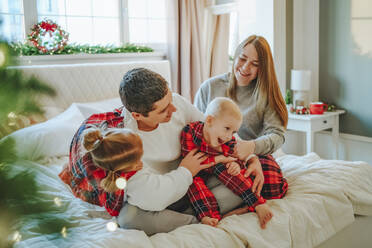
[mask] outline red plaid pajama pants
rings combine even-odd
[[[193,178],[193,182],[187,193],[198,220],[206,216],[220,220],[221,216],[218,204],[213,194],[205,183],[208,178],[212,173],[227,187],[237,195],[242,198],[243,202],[249,207],[249,211],[253,212],[256,206],[260,204],[265,203],[265,199],[278,199],[283,197],[288,189],[288,185],[285,178],[283,178],[281,170],[279,166],[275,161],[273,157],[269,155],[269,156],[259,156],[265,180],[261,193],[261,197],[259,197],[251,191],[254,177],[246,178],[243,176],[246,169],[242,169],[240,173],[236,176],[233,176],[227,173],[227,167],[223,164],[218,164],[215,166],[203,171]]]

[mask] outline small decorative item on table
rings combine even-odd
[[[310,104],[310,114],[315,114],[320,115],[324,113],[324,110],[325,112],[328,108],[328,105],[322,102],[313,102],[311,103]]]
[[[292,97],[291,90],[287,89],[286,92],[285,101],[288,113],[289,112],[293,112],[292,110],[293,106],[292,101]]]
[[[303,106],[297,106],[295,112],[295,114],[305,115],[310,113],[308,108],[307,108]]]
[[[327,110],[328,112],[332,112],[336,111],[336,106],[333,104],[327,104],[328,106]]]

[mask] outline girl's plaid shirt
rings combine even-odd
[[[121,209],[124,203],[124,190],[117,190],[116,192],[112,193],[105,192],[100,186],[100,182],[106,176],[106,172],[102,169],[96,166],[92,160],[91,155],[82,150],[83,131],[93,126],[101,127],[104,126],[108,128],[124,128],[122,112],[122,108],[120,109],[116,109],[112,112],[96,114],[91,115],[88,119],[84,121],[75,134],[70,146],[69,163],[65,165],[62,171],[59,175],[63,182],[70,186],[73,194],[84,201],[100,206],[105,207],[109,214],[113,216],[118,216]],[[127,180],[136,173],[135,170],[134,172],[122,173],[119,175]]]

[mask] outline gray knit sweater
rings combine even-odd
[[[285,140],[284,135],[285,129],[282,124],[278,115],[267,103],[265,108],[261,108],[262,111],[256,108],[257,103],[253,96],[255,84],[254,81],[247,86],[238,86],[237,91],[237,103],[243,115],[243,122],[241,127],[238,132],[238,135],[245,140],[254,140],[255,144],[255,154],[260,155],[271,154],[281,147]],[[200,111],[205,112],[208,103],[214,99],[215,97],[226,96],[226,92],[229,84],[228,81],[228,73],[213,77],[205,81],[200,87],[195,97],[194,104]]]

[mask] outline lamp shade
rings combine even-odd
[[[311,78],[311,71],[307,70],[291,70],[291,89],[295,91],[303,91],[310,90]]]

